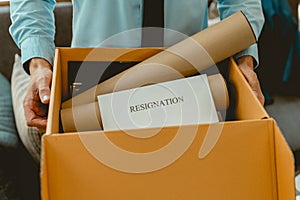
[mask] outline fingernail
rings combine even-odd
[[[49,100],[49,95],[44,95],[42,98],[42,100],[43,102]]]
[[[256,97],[258,97],[258,93],[255,91],[252,92],[254,93]]]

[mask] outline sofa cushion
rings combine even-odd
[[[7,148],[15,148],[17,145],[18,141],[17,132],[15,127],[13,110],[12,105],[11,93],[10,88],[10,84],[6,78],[1,74],[0,75],[0,150],[7,150]]]
[[[15,114],[16,124],[17,129],[21,140],[24,145],[29,152],[36,161],[39,161],[40,157],[40,145],[42,133],[39,132],[37,128],[33,127],[28,127],[26,123],[25,115],[24,114],[23,101],[30,81],[30,77],[23,69],[20,56],[16,54],[15,57],[15,61],[12,74],[11,81],[12,100],[13,104],[13,109]]]

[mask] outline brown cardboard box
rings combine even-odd
[[[101,131],[59,134],[59,113],[62,100],[67,97],[67,65],[68,61],[109,61],[115,58],[120,61],[141,61],[162,50],[158,49],[57,49],[53,77],[51,98],[49,110],[47,133],[43,136],[41,170],[42,198],[46,200],[91,199],[173,199],[241,200],[275,200],[291,200],[295,198],[294,185],[294,173],[293,156],[274,120],[270,118],[251,91],[243,76],[233,60],[230,61],[229,81],[235,85],[237,93],[235,111],[238,120],[208,125],[173,127],[165,127],[161,129],[141,129],[124,132],[120,131],[105,132]],[[131,135],[154,135],[146,139],[134,137]]]

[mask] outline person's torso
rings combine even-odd
[[[73,36],[72,47],[97,47],[101,46],[128,47],[139,47],[141,43],[141,33],[143,10],[143,0],[105,0],[89,1],[73,0],[74,7],[73,26]],[[179,32],[186,35],[192,35],[206,27],[207,27],[207,0],[164,0],[164,27],[174,31],[168,31],[165,35],[165,45],[167,46],[177,40],[171,39]]]

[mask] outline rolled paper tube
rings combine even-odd
[[[256,39],[253,31],[248,21],[241,11],[208,28],[184,40],[149,58],[138,64],[107,80],[72,98],[62,103],[62,108],[66,108],[82,104],[86,104],[96,101],[98,95],[139,87],[144,85],[163,82],[191,76],[245,49],[256,42]]]
[[[61,109],[61,121],[64,132],[74,132],[89,131],[102,130],[102,123],[100,113],[99,106],[97,102],[91,102],[93,103],[84,104],[76,106],[69,108]]]
[[[98,102],[93,102],[91,103],[78,105],[70,108],[65,108],[61,110],[61,120],[64,132],[72,132],[87,131],[102,130],[102,124],[99,107]],[[222,75],[220,74],[217,74],[208,76],[208,81],[212,96],[217,110],[225,110],[229,105],[229,98],[226,84]]]

